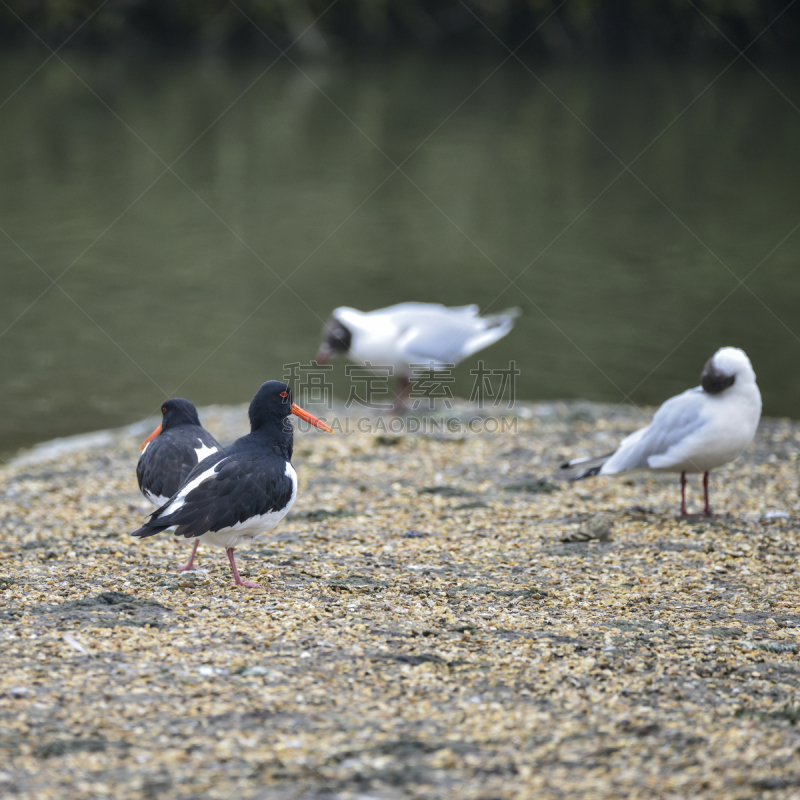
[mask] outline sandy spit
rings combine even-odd
[[[90,797],[393,800],[403,798],[800,798],[800,644],[798,450],[800,423],[763,420],[756,441],[741,460],[712,474],[712,501],[720,516],[679,518],[677,478],[645,476],[566,483],[554,479],[562,459],[605,452],[644,421],[639,411],[572,403],[517,407],[516,433],[298,433],[294,461],[302,484],[295,509],[273,536],[237,553],[242,574],[263,584],[261,591],[232,588],[225,553],[200,545],[198,573],[174,573],[190,546],[166,533],[143,542],[129,536],[150,509],[135,485],[138,444],[155,423],[30,451],[0,473],[0,796],[59,800]],[[228,442],[246,428],[243,408],[204,410],[205,426]],[[691,478],[690,508],[703,504],[698,477]],[[452,415],[466,420],[474,410],[459,405]]]

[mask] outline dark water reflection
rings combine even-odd
[[[53,436],[121,424],[151,414],[166,396],[178,393],[200,404],[247,401],[264,378],[281,376],[283,364],[312,357],[322,319],[338,304],[372,308],[407,299],[479,304],[490,310],[520,304],[526,311],[513,334],[485,354],[493,366],[515,359],[521,370],[517,394],[527,399],[574,397],[653,404],[697,381],[704,360],[721,344],[742,345],[754,361],[768,414],[798,416],[800,337],[798,272],[800,205],[800,86],[795,75],[736,64],[696,65],[560,68],[533,67],[539,80],[514,62],[441,60],[409,56],[384,63],[293,66],[253,60],[235,65],[211,58],[164,64],[66,55],[70,69],[53,59],[12,96],[45,56],[17,53],[0,61],[0,365],[3,377],[0,452]],[[465,364],[457,371],[456,392],[468,394],[473,381]],[[338,394],[347,395],[341,365],[336,372]]]

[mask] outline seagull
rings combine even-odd
[[[201,426],[196,408],[192,403],[182,398],[174,398],[166,401],[162,406],[162,422],[143,443],[140,448],[142,452],[137,465],[137,476],[139,487],[143,494],[156,508],[160,508],[177,492],[192,469],[207,457],[219,451],[222,447],[213,436]],[[194,560],[199,542],[195,538],[191,555],[187,563],[177,568],[177,572],[194,570]]]
[[[176,525],[175,535],[202,540],[208,544],[226,549],[234,579],[234,585],[252,587],[260,585],[240,578],[234,558],[234,549],[241,543],[250,541],[277,526],[294,504],[298,486],[297,475],[291,463],[293,448],[293,428],[288,418],[291,413],[323,430],[333,432],[329,426],[293,403],[290,388],[283,382],[272,380],[261,385],[249,407],[251,432],[206,458],[189,473],[176,493],[151,515],[148,521],[131,535],[141,538],[151,536]]]
[[[400,384],[394,407],[395,412],[404,411],[414,367],[441,370],[451,367],[478,351],[494,343],[509,333],[520,310],[515,308],[482,317],[477,305],[450,308],[440,304],[408,302],[365,313],[349,307],[340,307],[334,310],[323,328],[323,340],[316,357],[317,364],[325,364],[333,354],[343,353],[366,367],[391,367]]]
[[[681,472],[681,514],[686,515],[686,473],[703,473],[704,515],[711,516],[708,485],[709,471],[739,457],[753,439],[760,419],[762,403],[753,368],[744,351],[734,347],[722,347],[708,360],[702,372],[700,386],[688,390],[666,401],[655,414],[650,424],[625,438],[615,452],[602,457],[566,462],[561,468],[579,468],[574,480],[599,474],[604,475],[640,470]]]

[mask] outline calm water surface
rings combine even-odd
[[[765,77],[746,65],[655,65],[556,68],[489,59],[432,59],[413,54],[383,63],[274,65],[255,59],[234,64],[214,57],[170,62],[66,54],[67,67],[54,58],[30,78],[45,56],[38,52],[0,56],[0,404],[0,453],[59,435],[124,424],[154,413],[165,396],[179,394],[199,404],[247,402],[263,379],[282,376],[284,364],[313,357],[323,319],[338,304],[370,309],[409,299],[526,310],[513,334],[484,354],[491,367],[514,359],[521,371],[516,390],[523,399],[578,397],[652,405],[697,382],[703,363],[717,347],[731,343],[745,348],[755,365],[768,414],[800,416],[800,231],[800,80],[792,74],[764,67]],[[457,369],[456,393],[470,394],[470,363]],[[341,364],[333,377],[340,398],[348,395]]]

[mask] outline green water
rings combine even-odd
[[[338,304],[370,309],[409,299],[479,305],[490,311],[518,304],[526,312],[511,335],[484,354],[488,365],[518,364],[517,397],[528,399],[574,397],[653,404],[697,382],[704,361],[719,345],[741,345],[754,362],[768,415],[800,415],[800,284],[800,78],[789,71],[739,64],[546,67],[493,59],[397,57],[384,62],[277,64],[255,59],[232,63],[211,56],[172,62],[66,54],[37,70],[47,53],[4,53],[0,62],[0,412],[0,453],[51,437],[127,423],[153,413],[165,397],[178,394],[201,404],[247,402],[263,379],[282,376],[283,364],[312,358],[323,319]],[[456,370],[456,394],[470,394],[470,363]],[[348,396],[341,363],[334,374],[337,395]]]

